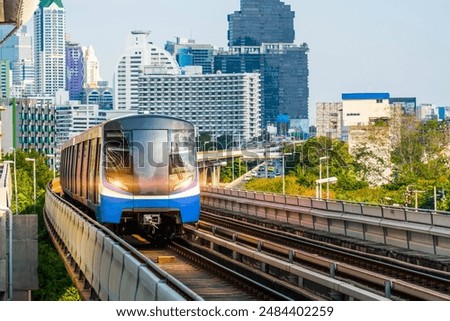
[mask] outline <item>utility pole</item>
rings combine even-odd
[[[418,195],[419,193],[423,193],[426,191],[415,190],[411,191],[415,194],[415,208],[417,212],[418,206]]]

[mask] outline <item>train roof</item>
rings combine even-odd
[[[193,128],[194,124],[183,119],[165,115],[145,114],[130,114],[132,115],[119,116],[108,120],[98,125],[94,126],[75,136],[69,139],[63,143],[62,149],[66,148],[73,145],[78,142],[98,137],[102,137],[102,129],[109,124],[119,122],[125,125],[127,130],[136,129],[168,129],[179,128],[181,124],[184,124],[183,128]]]

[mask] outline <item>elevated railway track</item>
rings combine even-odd
[[[229,217],[223,214],[213,214],[203,211],[202,220],[199,224],[199,228],[209,231],[215,235],[255,249],[262,253],[272,255],[288,262],[311,268],[316,271],[321,271],[337,279],[344,280],[362,288],[372,289],[375,293],[384,294],[390,298],[421,300],[450,300],[450,273],[434,269],[407,263],[403,261],[368,253],[364,253],[339,246],[335,246],[279,230],[270,229]],[[291,275],[289,279],[295,279],[295,275]]]
[[[165,247],[155,247],[138,238],[133,244],[119,237],[103,226],[92,220],[79,210],[54,193],[48,187],[44,219],[53,241],[65,263],[74,283],[85,300],[254,300],[298,300],[306,297],[285,295],[285,291],[277,291],[238,272],[236,268],[224,266],[192,249],[192,244],[178,240]]]
[[[220,215],[202,214],[199,224],[185,226],[186,236],[165,247],[156,248],[143,241],[135,243],[117,237],[110,231],[89,218],[48,189],[45,210],[46,223],[62,256],[66,258],[66,264],[85,299],[106,300],[308,300],[449,300],[448,272],[396,261],[392,258],[384,258],[316,241],[287,232],[281,231],[283,224],[272,226],[267,218],[249,220],[248,214],[237,220],[230,217],[230,211],[221,211],[220,206],[215,209]],[[244,221],[258,221],[271,228],[263,228]]]

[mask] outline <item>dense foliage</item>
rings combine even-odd
[[[347,143],[323,137],[315,137],[301,143],[292,144],[286,144],[283,151],[293,155],[286,158],[286,193],[291,194],[310,196],[316,196],[316,180],[320,177],[336,177],[338,183],[330,185],[330,198],[360,202],[414,207],[417,194],[417,207],[434,209],[434,190],[436,189],[436,206],[438,210],[450,210],[450,197],[445,197],[450,191],[450,175],[449,166],[450,144],[450,134],[448,123],[435,121],[421,122],[412,117],[405,117],[402,121],[400,135],[391,153],[391,163],[393,174],[387,183],[380,186],[371,186],[366,179],[368,174],[375,169],[367,163],[368,158],[381,162],[374,153],[366,149],[357,150],[354,154],[350,155]],[[252,180],[246,184],[246,189],[282,193],[281,178],[267,180],[261,179]],[[324,184],[322,190],[322,197],[326,197]]]
[[[38,256],[39,264],[38,269],[39,289],[32,292],[32,300],[39,301],[50,301],[65,300],[69,301],[80,300],[80,297],[76,289],[72,284],[63,263],[53,245],[46,230],[43,220],[42,211],[45,201],[45,187],[53,177],[53,173],[49,168],[46,157],[33,151],[26,153],[21,150],[16,150],[16,161],[18,210],[19,214],[34,214],[34,204],[33,195],[34,191],[33,176],[33,163],[24,159],[33,157],[36,161],[36,211],[38,215]],[[4,160],[13,160],[15,154],[11,153],[4,156]],[[12,209],[15,214],[15,195],[13,195],[12,205]],[[14,175],[14,171],[12,166],[12,175]]]

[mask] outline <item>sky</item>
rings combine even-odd
[[[379,0],[375,1],[353,0],[283,0],[295,13],[296,44],[308,43],[309,50],[309,61],[310,113],[313,117],[316,102],[340,102],[342,93],[357,92],[388,92],[393,97],[416,97],[418,103],[432,103],[442,106],[450,106],[450,0]],[[197,43],[205,43],[227,48],[227,15],[240,9],[240,0],[62,0],[66,10],[67,28],[71,40],[85,46],[92,45],[100,62],[100,73],[103,79],[111,81],[113,72],[123,52],[127,35],[133,30],[151,30],[149,38],[155,45],[163,48],[166,41],[173,41],[176,36],[195,39]]]

